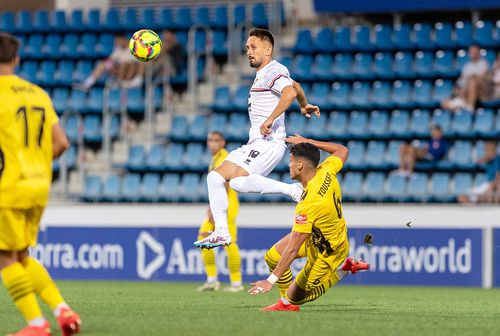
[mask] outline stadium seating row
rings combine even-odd
[[[70,146],[66,152],[59,158],[53,161],[53,173],[55,174],[59,173],[62,164],[62,160],[66,160],[66,164],[68,169],[71,170],[77,167],[77,151],[78,151],[76,146]]]
[[[11,12],[3,12],[0,16],[0,31],[4,31],[16,33],[25,33],[38,32],[42,33],[53,32],[89,32],[135,30],[146,28],[157,30],[165,29],[180,30],[187,30],[194,25],[206,25],[213,29],[227,29],[228,23],[228,6],[207,7],[197,6],[196,7],[160,8],[127,8],[123,10],[112,8],[104,14],[98,9],[91,9],[85,17],[83,10],[73,10],[68,18],[64,11],[54,11],[40,10],[33,13],[27,11]],[[268,26],[268,15],[265,5],[260,2],[251,6],[251,14],[246,12],[245,5],[239,4],[234,6],[233,13],[236,23],[244,22],[248,16],[254,26],[264,27]]]
[[[103,126],[101,116],[95,115],[85,116],[81,122],[77,116],[71,115],[64,120],[64,128],[67,136],[70,142],[77,143],[81,136],[86,144],[98,144],[102,142],[103,138]],[[121,126],[120,122],[120,118],[118,115],[114,115],[111,120],[111,128],[110,130],[112,139],[118,138]]]
[[[396,173],[389,174],[387,178],[383,172],[370,172],[365,175],[358,172],[347,172],[344,177],[338,176],[343,192],[344,201],[384,202],[454,202],[457,196],[465,192],[474,185],[478,185],[485,181],[484,174],[457,173],[453,175],[446,173],[434,173],[431,177],[424,173],[414,173],[409,179]],[[126,202],[207,202],[207,193],[205,176],[190,173],[184,174],[165,174],[162,178],[159,174],[147,173],[142,177],[138,174],[126,174],[123,178],[117,175],[110,175],[103,182],[99,176],[88,176],[85,181],[84,192],[81,199],[85,201]],[[277,201],[291,202],[287,198],[281,195],[240,194],[239,199],[244,202]],[[290,178],[288,174],[281,175],[272,172],[268,177],[290,183]]]
[[[128,160],[125,167],[128,171],[141,173],[152,172],[191,172],[206,173],[211,158],[211,154],[202,143],[190,143],[185,146],[179,143],[172,143],[166,147],[159,144],[153,145],[148,151],[141,145],[130,146]],[[346,144],[350,151],[349,159],[345,167],[350,170],[373,170],[386,171],[398,168],[400,147],[404,142],[393,139],[387,143],[373,140],[366,143],[359,141],[350,141]],[[476,144],[463,140],[458,140],[453,143],[447,155],[443,160],[436,163],[418,162],[416,169],[421,170],[456,171],[455,170],[465,171],[480,170],[481,166],[476,164],[477,159],[484,155],[484,142],[479,140]],[[280,172],[288,171],[289,157],[287,153],[274,170]],[[228,143],[227,150],[232,150],[240,146],[240,143]],[[323,157],[327,154],[322,152]]]
[[[307,28],[303,28],[298,31],[295,44],[291,51],[299,54],[316,53],[330,53],[340,51],[350,52],[355,51],[402,50],[423,49],[427,50],[464,48],[469,46],[473,43],[477,43],[483,47],[497,47],[500,43],[500,22],[478,21],[474,25],[468,21],[459,21],[454,23],[450,22],[426,23],[417,23],[412,26],[406,23],[398,25],[380,24],[373,27],[357,25],[352,28],[345,26],[337,26],[333,30],[328,27],[323,27],[318,30],[314,37],[312,31]]]

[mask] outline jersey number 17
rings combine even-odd
[[[45,109],[42,107],[38,107],[34,106],[29,109],[24,105],[17,110],[16,115],[17,119],[23,121],[24,129],[24,141],[25,147],[30,147],[30,129],[29,124],[33,125],[34,121],[30,121],[34,118],[33,116],[37,114],[39,115],[39,124],[36,130],[37,134],[36,140],[38,147],[41,147],[42,139],[44,130],[45,118]]]

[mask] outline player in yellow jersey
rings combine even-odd
[[[36,295],[49,306],[56,316],[64,336],[71,335],[79,331],[81,320],[65,302],[54,282],[45,268],[28,254],[28,247],[36,245],[39,222],[47,202],[52,178],[52,159],[59,156],[68,148],[69,143],[60,125],[49,96],[39,87],[14,75],[15,68],[19,63],[18,51],[19,43],[13,36],[0,32],[0,111],[0,275],[9,295],[29,325],[14,336],[45,336],[51,334],[49,323],[43,317]]]
[[[237,193],[226,184],[226,188],[228,196],[228,210],[227,214],[228,220],[228,227],[233,243],[225,248],[227,256],[231,285],[223,291],[236,292],[243,291],[241,271],[240,272],[241,260],[239,250],[237,243],[237,235],[236,218],[238,214],[239,204]],[[217,277],[217,273],[215,253],[212,249],[202,249],[201,253],[203,258],[207,279],[204,285],[198,288],[198,291],[216,291],[220,289],[220,284]],[[225,148],[226,143],[223,133],[216,131],[208,133],[207,141],[207,145],[212,154],[212,158],[209,171],[213,170],[222,163],[226,159],[228,152]],[[208,236],[215,228],[214,220],[209,208],[207,217],[200,228],[198,239],[200,240]]]
[[[348,157],[348,151],[346,147],[337,144],[312,140],[296,135],[284,140],[295,145],[291,150],[289,167],[291,178],[300,181],[304,188],[300,202],[296,205],[295,218],[292,232],[275,244],[266,254],[265,259],[272,273],[267,280],[257,281],[249,291],[253,295],[267,292],[278,282],[281,297],[277,303],[262,309],[268,311],[280,311],[285,310],[298,311],[301,304],[315,300],[346,275],[361,270],[368,269],[369,265],[364,261],[348,258],[349,246],[345,221],[342,209],[342,197],[340,187],[336,175],[342,168]],[[294,259],[307,257],[307,263],[292,282],[292,275],[290,266]],[[319,148],[331,154],[318,166],[320,158]]]

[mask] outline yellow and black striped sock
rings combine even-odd
[[[50,308],[53,312],[59,304],[64,303],[64,300],[60,292],[55,283],[43,265],[36,260],[30,257],[25,257],[22,263],[31,281],[34,290],[39,296]]]
[[[281,258],[281,256],[277,250],[274,244],[267,252],[265,256],[265,260],[269,267],[270,272],[273,272]],[[286,291],[292,282],[293,276],[290,268],[288,268],[280,278],[277,282],[280,292],[281,297],[285,297]]]
[[[39,305],[37,301],[32,283],[28,274],[24,268],[20,263],[17,262],[2,269],[0,273],[1,273],[2,280],[10,296],[27,322],[43,316]]]
[[[241,284],[242,280],[241,269],[241,259],[238,245],[234,242],[225,248],[227,255],[228,263],[228,267],[230,275],[230,280],[232,284]]]

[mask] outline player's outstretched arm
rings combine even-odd
[[[69,148],[70,144],[62,127],[61,127],[59,123],[57,123],[52,126],[52,131],[53,153],[53,158],[55,159],[62,155],[65,151]]]
[[[266,121],[262,124],[260,128],[261,134],[266,135],[270,134],[272,125],[275,119],[276,119],[283,113],[288,109],[296,97],[298,95],[292,85],[284,87],[281,93],[281,97],[277,105],[271,114]]]
[[[305,138],[297,134],[293,135],[295,136],[290,136],[285,139],[286,143],[297,144],[305,142],[310,143],[314,145],[320,149],[325,151],[341,159],[344,164],[347,160],[349,152],[348,148],[342,145],[334,143],[328,142],[319,141],[311,139]]]
[[[296,92],[297,96],[296,98],[298,102],[301,109],[301,113],[306,117],[309,118],[311,117],[311,113],[315,114],[319,119],[320,115],[320,111],[318,106],[312,105],[308,103],[305,93],[299,82],[293,81],[293,87]]]

